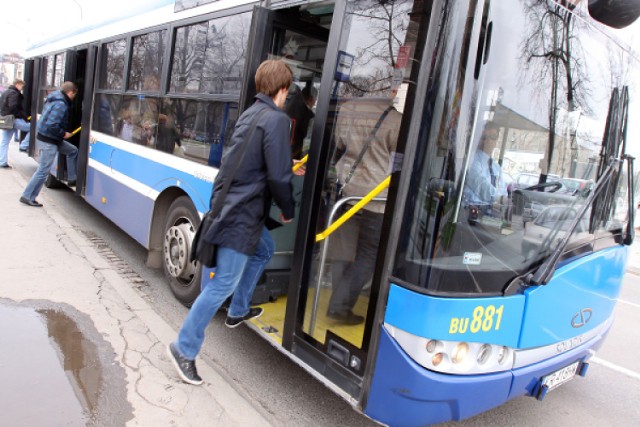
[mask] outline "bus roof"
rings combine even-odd
[[[114,11],[113,15],[105,16],[99,21],[69,31],[36,43],[28,48],[26,54],[27,58],[60,51],[76,46],[81,46],[99,40],[113,38],[119,35],[203,14],[222,10],[256,2],[252,0],[223,0],[176,12],[174,6],[176,0],[149,0],[144,2],[131,2],[131,6],[125,9]]]

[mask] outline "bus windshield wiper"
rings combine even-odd
[[[609,183],[617,164],[622,162],[622,160],[612,158],[607,167],[596,184],[594,189],[576,215],[562,239],[556,248],[550,255],[534,272],[529,274],[524,277],[523,282],[528,286],[545,285],[549,281],[556,269],[559,261],[573,233],[584,215],[591,207],[596,198]]]

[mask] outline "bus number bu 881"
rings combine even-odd
[[[499,331],[504,308],[503,304],[497,308],[493,305],[485,306],[477,306],[473,311],[472,317],[451,318],[449,333],[452,334],[463,334],[469,331],[470,333],[487,332],[492,330]]]

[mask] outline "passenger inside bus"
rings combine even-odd
[[[335,133],[336,144],[339,155],[336,165],[342,196],[363,198],[389,175],[392,156],[395,151],[402,115],[393,106],[393,101],[397,93],[396,89],[390,91],[390,96],[371,98],[357,98],[344,103],[339,110]],[[333,261],[331,265],[333,290],[327,312],[328,318],[342,323],[357,324],[364,322],[364,317],[353,312],[354,307],[363,288],[372,278],[377,254],[385,206],[385,201],[374,201],[365,206],[332,235],[330,242]],[[379,194],[378,198],[385,199],[387,194],[386,190]],[[346,204],[355,204],[358,200]]]
[[[311,81],[308,81],[302,91],[294,82],[290,90],[285,110],[291,119],[291,145],[292,157],[295,159],[301,159],[303,155],[304,140],[307,135],[315,115],[313,108],[316,102],[317,92]]]

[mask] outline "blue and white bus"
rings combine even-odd
[[[202,268],[190,262],[191,241],[208,204],[223,145],[231,137],[237,117],[252,101],[255,89],[252,79],[261,60],[276,57],[289,62],[295,77],[287,105],[306,92],[307,121],[292,115],[292,142],[307,156],[306,176],[295,176],[296,223],[275,229],[276,253],[253,297],[265,314],[249,324],[255,331],[370,418],[393,426],[416,426],[471,417],[522,395],[542,400],[546,394],[576,376],[585,376],[591,359],[610,329],[633,234],[633,164],[627,148],[637,144],[638,127],[627,119],[637,108],[638,55],[622,39],[639,14],[637,2],[586,0],[377,0],[159,1],[156,8],[44,42],[30,49],[26,66],[27,93],[34,128],[46,94],[66,79],[80,83],[70,130],[82,128],[71,141],[80,148],[76,193],[148,249],[148,265],[163,269],[176,299],[189,306],[199,292]],[[338,273],[365,260],[373,266],[363,271],[350,316],[341,320],[327,314],[331,294],[344,285]],[[351,165],[339,163],[353,133],[371,128],[370,147]],[[65,161],[61,158],[46,185],[53,187],[66,184]],[[365,173],[375,160],[386,159],[386,180]],[[368,211],[378,216],[379,228],[358,228]],[[393,107],[386,119],[376,109],[382,100]],[[534,177],[534,185],[518,186],[520,176]],[[357,181],[361,194],[346,191]],[[29,153],[38,156],[34,139]],[[302,125],[301,142],[293,138]]]

